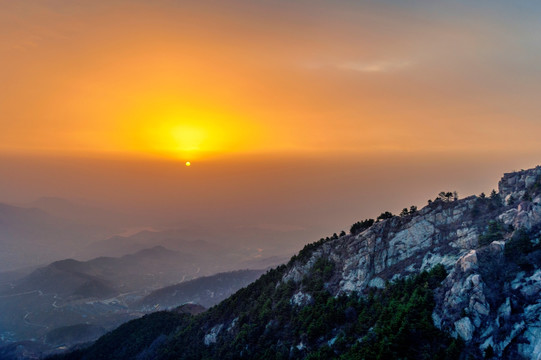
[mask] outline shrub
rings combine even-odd
[[[386,211],[382,213],[377,217],[377,221],[389,219],[395,216],[391,213],[392,212]]]
[[[503,239],[504,232],[504,224],[498,221],[490,221],[487,229],[483,234],[479,236],[478,241],[480,246],[484,246],[488,245],[494,241],[501,240]]]
[[[357,222],[352,225],[350,229],[350,234],[355,235],[362,232],[370,227],[375,223],[374,219],[367,219],[365,220],[360,221],[362,222]]]
[[[517,259],[523,255],[525,255],[532,251],[533,247],[530,237],[524,229],[519,229],[510,240],[506,243],[504,251],[505,256],[512,259]]]

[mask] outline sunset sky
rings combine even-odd
[[[23,202],[44,195],[107,200],[119,205],[169,209],[181,217],[236,215],[237,222],[248,217],[304,228],[327,218],[325,231],[363,216],[375,216],[387,207],[395,211],[425,199],[443,186],[457,188],[467,195],[476,191],[490,191],[503,171],[541,164],[541,21],[541,5],[535,2],[483,1],[311,1],[51,0],[0,1],[0,156],[2,164],[0,201]],[[304,220],[291,220],[299,213]],[[189,170],[182,165],[191,160]],[[255,203],[263,210],[254,212]]]
[[[310,152],[446,151],[459,152],[538,150],[541,108],[539,104],[541,47],[539,7],[531,2],[509,5],[502,1],[469,2],[371,1],[96,1],[30,0],[1,2],[0,23],[0,67],[1,150],[7,152],[120,152],[135,156],[206,157],[205,153]]]

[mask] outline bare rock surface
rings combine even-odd
[[[414,274],[442,263],[449,274],[435,294],[436,306],[432,317],[437,327],[463,339],[469,348],[484,352],[490,345],[496,357],[541,359],[541,264],[537,258],[527,258],[530,263],[529,268],[514,257],[509,244],[523,232],[528,232],[533,247],[541,234],[541,166],[528,170],[505,174],[499,184],[499,193],[494,192],[490,197],[475,196],[453,201],[436,200],[416,213],[377,222],[360,234],[343,236],[323,243],[314,250],[306,261],[300,261],[285,274],[283,281],[301,281],[319,257],[326,257],[335,262],[335,273],[325,287],[334,295],[356,292],[361,294],[371,287],[383,288],[388,281]],[[291,301],[301,305],[307,301],[298,293]],[[500,233],[489,234],[491,225],[497,224]]]

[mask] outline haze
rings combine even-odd
[[[461,196],[491,191],[502,173],[539,164],[541,61],[540,4],[497,1],[458,2],[382,1],[264,1],[0,1],[0,202],[31,208],[40,197],[56,197],[107,211],[108,217],[97,222],[108,227],[101,237],[144,229],[162,230],[184,228],[192,241],[202,238],[226,245],[249,247],[267,256],[292,254],[306,243],[348,228],[353,222],[388,210],[396,213],[411,205],[423,206],[440,191],[457,190]]]

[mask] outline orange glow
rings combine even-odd
[[[229,114],[227,110],[209,110],[210,106],[206,109],[184,106],[180,104],[166,104],[162,103],[139,107],[126,116],[120,127],[122,136],[118,138],[118,143],[132,152],[152,154],[164,157],[183,159],[188,158],[195,159],[218,153],[227,153],[238,152],[250,147],[260,134],[258,127],[237,115]]]
[[[241,0],[232,7],[223,2],[210,0],[212,7],[196,1],[176,2],[164,1],[132,2],[123,0],[74,3],[64,0],[3,1],[0,16],[0,152],[113,153],[181,159],[205,158],[218,154],[245,153],[314,153],[345,152],[349,153],[446,151],[460,153],[476,151],[528,151],[538,149],[541,109],[538,105],[538,63],[526,47],[518,55],[510,37],[495,30],[499,22],[469,11],[470,22],[461,24],[448,18],[454,13],[418,8],[405,17],[406,7],[364,5],[347,2],[331,5],[302,1],[280,6]],[[531,30],[514,37],[536,42]],[[507,63],[494,60],[515,56]],[[415,21],[417,17],[433,21]]]
[[[396,1],[306,0],[284,1],[221,0],[0,0],[0,203],[29,204],[41,196],[88,200],[97,209],[112,207],[122,220],[142,228],[190,227],[192,222],[203,230],[217,233],[216,242],[238,241],[225,229],[243,228],[249,236],[239,240],[245,247],[262,236],[287,248],[286,234],[300,246],[385,211],[397,212],[413,204],[420,207],[441,191],[457,190],[461,196],[490,192],[501,173],[537,165],[541,160],[541,65],[541,1]],[[184,240],[199,240],[198,230]]]

